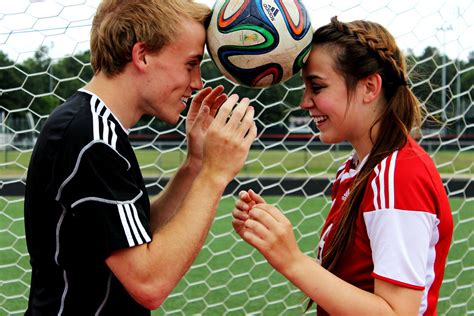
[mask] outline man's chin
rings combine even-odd
[[[180,117],[179,115],[174,118],[170,117],[165,117],[155,116],[155,117],[163,122],[172,125],[176,125],[179,121]]]

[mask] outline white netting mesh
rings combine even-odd
[[[303,295],[270,267],[258,253],[240,240],[232,230],[230,213],[236,192],[241,188],[254,188],[283,210],[293,223],[298,241],[305,252],[314,254],[323,220],[330,207],[329,183],[339,165],[349,153],[348,145],[323,146],[313,134],[304,113],[297,108],[303,87],[299,77],[269,89],[251,90],[233,85],[219,74],[208,57],[202,64],[205,85],[224,84],[228,93],[234,92],[251,97],[256,110],[260,135],[240,176],[228,187],[205,246],[190,271],[156,314],[301,314],[303,310]],[[440,126],[425,122],[421,143],[430,153],[438,166],[450,197],[455,223],[455,234],[438,305],[439,313],[454,315],[474,314],[473,287],[473,214],[474,110],[473,106],[474,60],[473,28],[474,6],[472,1],[372,1],[354,0],[320,1],[306,0],[305,4],[311,15],[314,27],[327,23],[332,15],[338,15],[340,20],[367,19],[382,23],[391,31],[406,54],[410,65],[410,83],[415,93],[425,104],[429,111],[443,122]],[[23,313],[27,303],[30,269],[25,243],[23,223],[23,193],[28,163],[34,142],[49,112],[91,78],[88,48],[88,34],[97,1],[74,0],[40,1],[0,0],[0,300],[0,315],[17,315]],[[185,157],[184,123],[172,127],[146,117],[130,134],[151,193],[161,187]]]

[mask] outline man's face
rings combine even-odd
[[[186,108],[187,100],[191,97],[193,90],[197,90],[202,89],[202,84],[200,68],[200,64],[204,51],[204,47],[206,34],[204,26],[196,21],[190,19],[184,21],[179,27],[180,31],[175,39],[156,53],[147,55],[146,60],[148,66],[144,77],[142,94],[143,104],[140,104],[143,114],[147,114],[155,116],[167,123],[174,124],[179,120],[179,115]]]

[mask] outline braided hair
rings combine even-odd
[[[348,93],[348,100],[351,99],[358,81],[374,74],[379,74],[382,79],[382,94],[385,100],[384,108],[371,127],[369,132],[373,146],[365,163],[357,175],[350,193],[343,205],[337,220],[337,228],[330,244],[325,249],[321,265],[330,271],[335,271],[339,260],[351,243],[359,210],[371,172],[384,158],[394,151],[404,146],[412,129],[420,126],[421,118],[420,103],[408,87],[408,79],[406,73],[406,62],[393,37],[383,26],[373,22],[359,20],[347,23],[340,22],[337,17],[333,17],[330,23],[316,30],[313,37],[313,45],[326,48],[333,58],[336,72],[344,78]],[[376,123],[380,123],[379,133],[373,137],[372,131]],[[311,300],[307,308],[311,307]]]

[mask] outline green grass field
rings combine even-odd
[[[344,159],[348,156],[350,152],[334,150],[318,151],[299,150],[294,152],[290,152],[283,150],[251,150],[247,162],[239,175],[243,176],[282,175],[315,175],[334,174]],[[185,158],[185,152],[176,149],[165,151],[145,149],[135,151],[144,176],[155,176],[165,174],[172,174]],[[451,151],[445,150],[432,153],[433,159],[438,167],[440,173],[472,176],[474,172],[474,151]],[[0,175],[4,177],[17,177],[26,176],[26,172],[31,155],[31,151],[13,151],[0,151]]]
[[[221,315],[225,314],[240,315],[248,314],[271,315],[302,315],[304,297],[299,291],[268,265],[259,253],[240,240],[232,230],[230,211],[233,206],[233,197],[226,197],[221,201],[216,218],[204,247],[191,269],[163,305],[152,315],[185,314]],[[22,315],[26,306],[30,276],[24,236],[23,221],[23,202],[21,198],[0,199],[0,297],[0,315]],[[472,249],[474,243],[473,228],[473,218],[474,200],[450,199],[456,228],[454,238],[448,261],[445,277],[438,306],[439,315],[465,315],[474,311],[472,284],[474,277],[474,255]],[[302,250],[308,253],[314,253],[323,221],[330,207],[329,201],[324,197],[307,199],[300,197],[266,197],[269,202],[278,204],[294,225],[297,239]]]

